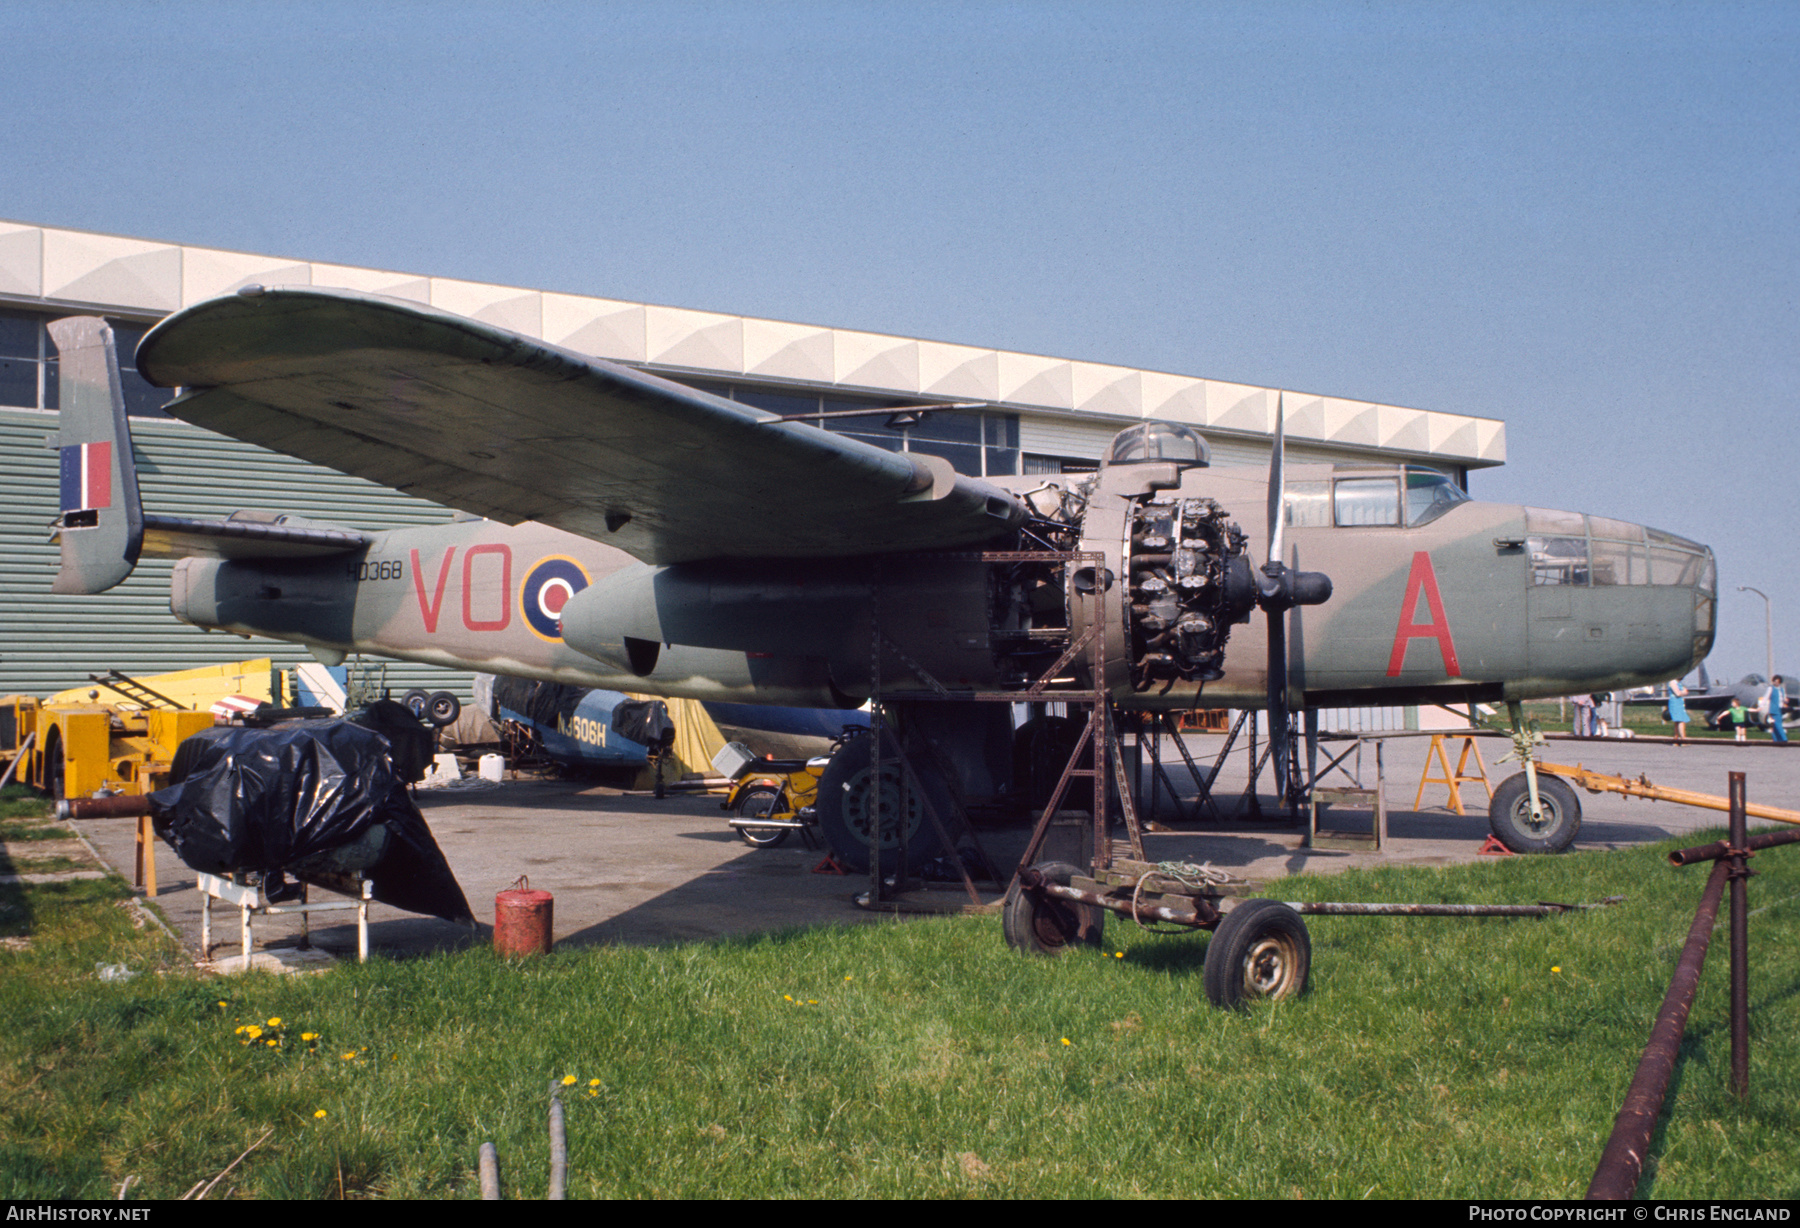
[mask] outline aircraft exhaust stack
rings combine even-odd
[[[59,353],[59,399],[60,513],[56,523],[62,564],[50,591],[60,594],[97,594],[114,587],[132,573],[143,544],[143,517],[113,334],[105,321],[95,317],[74,317],[51,322],[48,327]]]

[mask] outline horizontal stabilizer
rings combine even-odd
[[[371,543],[373,536],[356,530],[277,520],[250,519],[241,513],[225,520],[153,515],[143,516],[143,556],[163,558],[200,557],[227,559],[273,559],[315,557],[361,550]]]

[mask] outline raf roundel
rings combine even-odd
[[[562,641],[560,622],[561,614],[569,599],[589,585],[591,579],[580,564],[567,556],[550,556],[538,561],[528,570],[520,590],[520,611],[527,625],[540,639],[557,643]]]

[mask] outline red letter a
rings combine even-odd
[[[1401,673],[1409,640],[1419,637],[1436,639],[1440,649],[1446,674],[1451,677],[1460,677],[1459,664],[1429,554],[1421,550],[1414,554],[1387,672],[1388,677],[1396,677]],[[1422,592],[1432,619],[1431,623],[1415,623],[1418,598]]]

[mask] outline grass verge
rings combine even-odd
[[[0,1197],[108,1197],[128,1175],[143,1197],[176,1197],[264,1139],[214,1191],[213,1197],[474,1196],[477,1146],[495,1141],[509,1197],[542,1197],[546,1170],[546,1087],[569,1080],[570,1196],[745,1197],[1579,1197],[1597,1160],[1692,917],[1705,869],[1670,870],[1660,848],[1286,880],[1280,898],[1473,901],[1586,900],[1625,893],[1621,907],[1539,921],[1313,918],[1314,988],[1301,999],[1230,1015],[1209,1008],[1200,989],[1204,935],[1153,935],[1112,920],[1106,950],[1031,961],[1004,949],[996,919],[927,920],[668,946],[573,949],[515,964],[482,951],[339,967],[318,977],[202,979],[155,929],[135,928],[122,883],[88,882],[26,888],[29,939],[0,951]],[[1800,1196],[1791,1156],[1800,1118],[1800,967],[1792,938],[1800,908],[1800,850],[1777,849],[1757,859],[1752,922],[1752,1100],[1741,1105],[1729,1094],[1724,932],[1718,934],[1641,1193],[1659,1198]],[[124,963],[139,974],[127,983],[100,982],[95,965]]]

